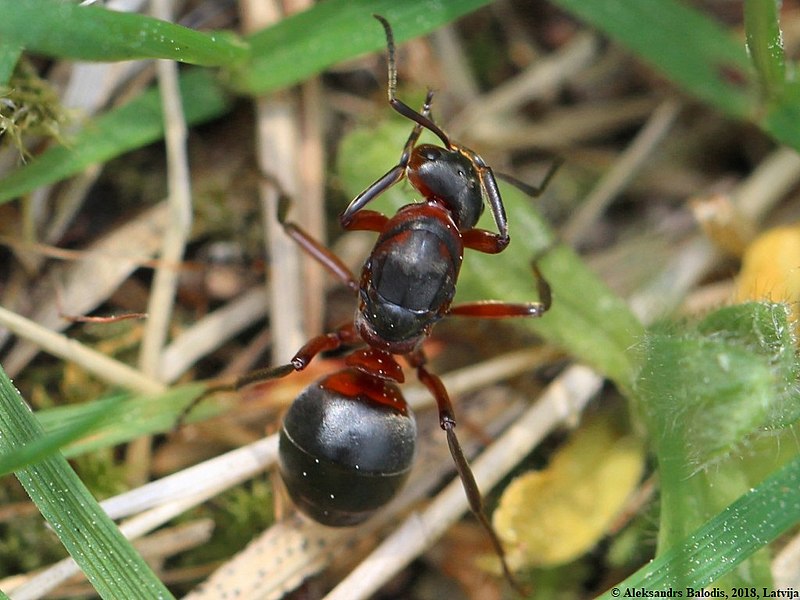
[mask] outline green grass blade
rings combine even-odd
[[[385,44],[381,27],[370,15],[380,10],[391,19],[399,40],[421,35],[484,4],[488,0],[447,0],[433,3],[428,0],[416,0],[400,3],[389,0],[369,1],[330,0],[252,36],[253,58],[228,75],[233,84],[249,93],[262,93],[302,81],[335,62],[353,57],[364,52],[383,48]],[[124,106],[109,112],[90,123],[65,147],[53,147],[0,181],[0,202],[4,202],[44,185],[52,184],[81,171],[90,165],[103,162],[164,137],[160,102],[156,91],[151,90]],[[231,107],[231,98],[226,95],[221,84],[208,72],[196,70],[181,76],[182,97],[188,125],[195,125],[222,116]]]
[[[783,90],[785,81],[785,63],[782,36],[779,24],[778,3],[774,0],[746,0],[744,4],[744,11],[747,47],[760,81],[764,96],[769,99],[779,98]]]
[[[23,468],[16,472],[17,477],[63,544],[100,595],[107,599],[154,598],[171,598],[172,596],[100,507],[62,455],[53,455],[35,464]],[[43,434],[42,428],[4,372],[0,369],[0,452],[5,455],[40,439]]]
[[[97,6],[80,6],[74,3],[57,0],[0,0],[0,39],[32,52],[65,59],[108,62],[133,59],[162,58],[206,66],[222,66],[246,59],[248,55],[248,46],[230,33],[203,33],[167,22],[136,14],[113,11]]]
[[[0,475],[5,475],[50,456],[57,452],[64,446],[77,440],[95,430],[104,416],[102,413],[87,414],[82,418],[74,421],[67,426],[63,426],[49,434],[27,443],[10,453],[0,456]]]
[[[236,66],[232,73],[231,82],[236,89],[249,94],[260,94],[294,84],[334,64],[368,52],[384,49],[386,43],[382,28],[371,15],[375,13],[385,16],[391,23],[398,43],[414,37],[424,35],[453,20],[488,3],[488,0],[444,0],[434,2],[430,0],[328,0],[307,11],[292,16],[271,27],[254,34],[247,39],[252,47],[252,61]]]
[[[727,114],[740,119],[752,120],[775,139],[800,151],[800,84],[793,82],[778,83],[782,74],[780,36],[776,17],[770,16],[772,0],[754,0],[753,6],[758,6],[757,24],[751,15],[748,25],[751,47],[759,49],[754,68],[743,43],[710,18],[678,0],[553,0],[557,4],[605,33],[665,75],[688,93]]]
[[[744,118],[749,115],[756,97],[750,62],[743,44],[737,40],[720,25],[696,10],[677,0],[603,0],[588,2],[584,0],[554,0],[555,3],[596,27],[635,53],[642,59],[662,72],[689,93],[733,116]]]
[[[8,84],[17,62],[22,53],[18,46],[6,43],[0,43],[0,86]]]
[[[36,416],[45,431],[43,436],[0,456],[0,474],[5,474],[61,451],[66,457],[71,458],[92,451],[125,443],[144,435],[151,435],[172,431],[180,419],[185,417],[186,422],[207,418],[219,411],[212,403],[202,403],[185,416],[184,409],[205,391],[205,383],[191,383],[170,388],[163,393],[155,395],[138,395],[120,394],[82,403],[55,407],[37,412]]]
[[[739,564],[800,521],[800,496],[797,492],[800,481],[800,457],[797,457],[698,529],[682,543],[668,550],[661,556],[615,587],[619,594],[609,592],[599,597],[604,600],[625,596],[625,590],[645,589],[651,592],[691,588],[698,590],[712,584]]]
[[[205,388],[204,383],[192,383],[173,387],[159,395],[119,395],[80,404],[56,407],[38,412],[37,416],[48,436],[60,436],[63,428],[94,419],[97,414],[103,416],[92,430],[92,436],[75,440],[62,450],[65,456],[72,457],[95,450],[128,442],[141,436],[167,432],[173,429],[189,403],[198,398]],[[218,411],[212,404],[202,403],[186,416],[187,422],[208,417]]]
[[[163,121],[159,96],[157,89],[151,89],[129,103],[102,116],[91,122],[64,146],[54,146],[0,181],[0,204],[41,186],[53,183],[75,174],[93,164],[102,163],[123,153],[156,141],[163,137]],[[230,108],[232,101],[208,71],[196,69],[181,77],[181,90],[186,120],[190,125],[204,122],[223,114]]]

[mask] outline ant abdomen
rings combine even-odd
[[[416,433],[414,416],[407,407],[398,387],[394,383],[371,378],[354,369],[347,369],[325,378],[306,388],[293,403],[284,418],[279,445],[279,463],[282,478],[293,500],[301,511],[318,522],[330,526],[352,526],[365,520],[389,501],[402,486],[407,478],[414,460]],[[375,396],[381,396],[381,401],[375,402]]]

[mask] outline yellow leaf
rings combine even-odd
[[[798,317],[798,301],[800,301],[800,226],[775,227],[762,234],[748,246],[743,257],[742,266],[737,282],[735,297],[736,302],[755,301],[764,301],[785,302],[790,306],[792,322],[796,322]]]
[[[643,444],[635,435],[623,435],[608,417],[596,418],[582,426],[553,458],[549,467],[542,471],[528,473],[517,479],[506,489],[493,516],[493,524],[507,551],[507,559],[514,570],[532,566],[556,566],[573,560],[592,548],[604,535],[641,479],[644,467],[645,455]]]

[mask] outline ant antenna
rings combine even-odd
[[[512,185],[530,197],[537,197],[541,195],[544,190],[548,187],[550,181],[565,161],[563,157],[557,156],[552,159],[551,165],[539,184],[533,185],[526,183],[508,174],[500,172],[495,172],[496,177]]]
[[[380,15],[374,14],[373,17],[377,19],[382,25],[385,31],[386,41],[387,42],[388,82],[387,92],[390,103],[396,99],[397,78],[396,53],[394,37],[393,32],[390,25],[386,19]]]
[[[449,150],[455,149],[449,138],[445,132],[429,118],[416,111],[400,100],[396,97],[397,77],[397,70],[395,56],[395,45],[393,33],[391,26],[387,20],[383,16],[376,14],[372,16],[381,23],[385,31],[387,44],[388,60],[388,96],[390,105],[400,114],[421,126],[429,130],[438,137]]]

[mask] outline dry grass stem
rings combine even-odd
[[[157,380],[147,376],[140,371],[53,331],[0,306],[0,322],[17,336],[33,343],[36,347],[62,359],[78,364],[88,372],[111,384],[144,393],[161,393],[167,388]]]
[[[579,242],[596,223],[597,219],[644,166],[674,123],[680,111],[681,105],[676,99],[668,99],[661,103],[656,109],[634,139],[626,148],[614,165],[602,178],[583,202],[580,208],[562,229],[562,235],[565,242],[577,247]]]
[[[224,306],[206,315],[194,323],[180,334],[163,350],[162,357],[161,376],[165,382],[174,382],[200,359],[209,354],[225,342],[236,336],[266,315],[268,304],[265,289],[258,287],[245,292]]]
[[[454,117],[452,129],[454,137],[473,137],[473,131],[476,127],[485,130],[494,126],[508,114],[518,111],[521,106],[534,100],[553,95],[563,83],[596,59],[598,40],[594,35],[584,34],[578,36],[561,50],[532,64],[528,69],[491,91],[481,95]]]
[[[169,213],[166,203],[159,203],[101,238],[89,247],[81,260],[58,266],[50,271],[50,277],[40,279],[28,298],[33,298],[36,309],[30,318],[44,327],[56,331],[64,329],[70,324],[60,316],[65,311],[71,314],[85,314],[95,309],[139,266],[153,258],[161,244],[161,236],[167,225]],[[12,377],[26,366],[40,349],[23,339],[14,346],[4,359],[3,366]],[[60,287],[60,300],[52,291],[54,280]]]
[[[191,230],[193,209],[192,205],[190,175],[186,144],[187,130],[184,117],[178,82],[177,64],[170,61],[157,61],[158,78],[165,123],[165,138],[167,153],[168,199],[170,216],[164,236],[161,258],[166,264],[178,264],[183,258],[186,244]],[[161,354],[167,339],[169,324],[173,309],[179,274],[173,269],[161,267],[156,269],[147,311],[150,316],[146,325],[140,353],[140,363],[142,371],[160,379]],[[172,12],[172,0],[154,0],[153,9],[159,18],[171,20]]]

